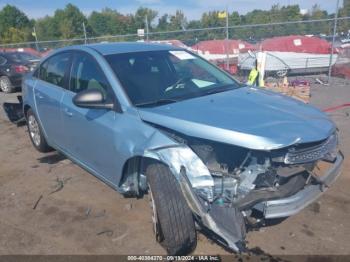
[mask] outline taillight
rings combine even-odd
[[[29,71],[29,68],[23,65],[14,65],[13,68],[16,73],[24,73]]]

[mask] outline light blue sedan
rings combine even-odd
[[[23,108],[27,120],[29,135],[34,147],[42,153],[55,149],[124,195],[141,197],[148,192],[153,212],[152,219],[156,238],[165,248],[169,254],[185,254],[192,251],[196,244],[196,229],[202,229],[209,236],[234,251],[245,251],[246,225],[273,218],[286,217],[298,212],[321,195],[339,175],[343,159],[338,147],[336,127],[325,114],[314,108],[290,98],[258,88],[243,86],[226,73],[198,56],[186,50],[165,45],[141,43],[114,43],[67,47],[56,51],[42,61],[36,71],[26,77],[23,83]],[[320,173],[318,167],[322,161],[330,162],[328,169]]]

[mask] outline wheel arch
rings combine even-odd
[[[31,110],[31,106],[27,104],[26,103],[23,107],[23,110],[24,116],[27,120],[27,113],[30,108]]]
[[[149,156],[139,155],[134,155],[126,160],[123,165],[121,177],[118,184],[119,191],[123,194],[133,196],[141,196],[143,192],[147,190],[147,186],[144,181],[146,173],[147,167],[152,164],[159,163],[157,164],[162,164],[168,167],[168,164],[158,159]]]

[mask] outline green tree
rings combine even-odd
[[[308,32],[311,34],[329,34],[330,32],[330,24],[326,22],[316,22],[309,25],[309,27]],[[328,16],[327,12],[321,9],[319,5],[315,4],[316,5],[313,5],[311,10],[310,19],[315,20],[328,18]]]
[[[343,0],[343,7],[340,9],[339,14],[340,17],[346,17],[350,16],[350,0]],[[341,20],[339,23],[339,31],[344,33],[350,35],[350,31],[349,33],[350,27],[350,20],[348,19],[344,20]]]
[[[147,8],[143,7],[139,7],[135,13],[133,17],[133,24],[134,34],[138,28],[146,28],[146,16],[148,21],[149,27],[149,29],[153,29],[153,23],[158,14],[158,12],[154,10]]]
[[[171,30],[185,30],[187,26],[187,20],[184,14],[181,10],[177,10],[175,14],[170,17],[170,21],[169,28]]]
[[[157,30],[160,31],[165,31],[169,30],[169,24],[170,26],[169,19],[169,15],[167,14],[165,14],[161,16],[158,20]]]
[[[54,23],[56,23],[60,36],[60,38],[67,39],[78,37],[82,37],[84,35],[83,26],[83,21],[87,27],[87,29],[91,34],[91,29],[92,28],[88,27],[87,20],[83,13],[79,9],[79,8],[71,4],[67,4],[65,8],[56,10],[54,16]]]
[[[219,18],[218,13],[219,15],[219,11],[209,11],[211,12],[206,12],[202,14],[201,21],[200,19],[202,27],[206,28],[213,27],[224,27],[226,23],[224,18]],[[205,39],[221,39],[225,38],[225,31],[224,29],[220,30],[208,30],[205,32],[201,32],[199,37],[204,40]]]
[[[99,12],[94,11],[88,18],[88,23],[91,27],[95,35],[99,36],[108,35],[115,35],[131,33],[130,28],[132,20],[130,16],[126,16],[122,14],[115,10],[108,8],[106,8]],[[134,33],[136,32],[131,32]]]
[[[14,42],[19,41],[27,41],[32,40],[31,29],[33,25],[33,21],[29,20],[27,16],[21,11],[17,7],[9,5],[5,5],[0,12],[0,42],[4,43],[8,43],[9,40]]]
[[[28,41],[28,40],[30,33],[25,29],[20,29],[12,27],[11,27],[4,31],[1,38],[2,41],[1,42],[5,44],[8,43],[17,43],[24,42]]]
[[[45,18],[41,18],[37,20],[36,21],[35,26],[38,39],[40,41],[58,39],[62,36],[61,35],[59,29],[59,25],[54,17],[48,16],[43,17]]]

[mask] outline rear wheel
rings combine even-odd
[[[10,93],[14,91],[14,88],[10,80],[7,76],[3,76],[1,77],[0,78],[0,87],[1,91],[3,91],[5,93]]]
[[[177,180],[166,166],[161,164],[153,164],[148,167],[146,172],[149,185],[149,192],[150,202],[152,209],[152,218],[153,226],[157,241],[165,248],[170,255],[184,255],[189,253],[196,247],[196,234],[194,221],[192,213],[187,204]]]
[[[42,130],[38,122],[36,117],[33,112],[30,108],[27,112],[27,124],[29,136],[35,148],[40,152],[49,152],[53,150],[47,143],[42,131]]]

